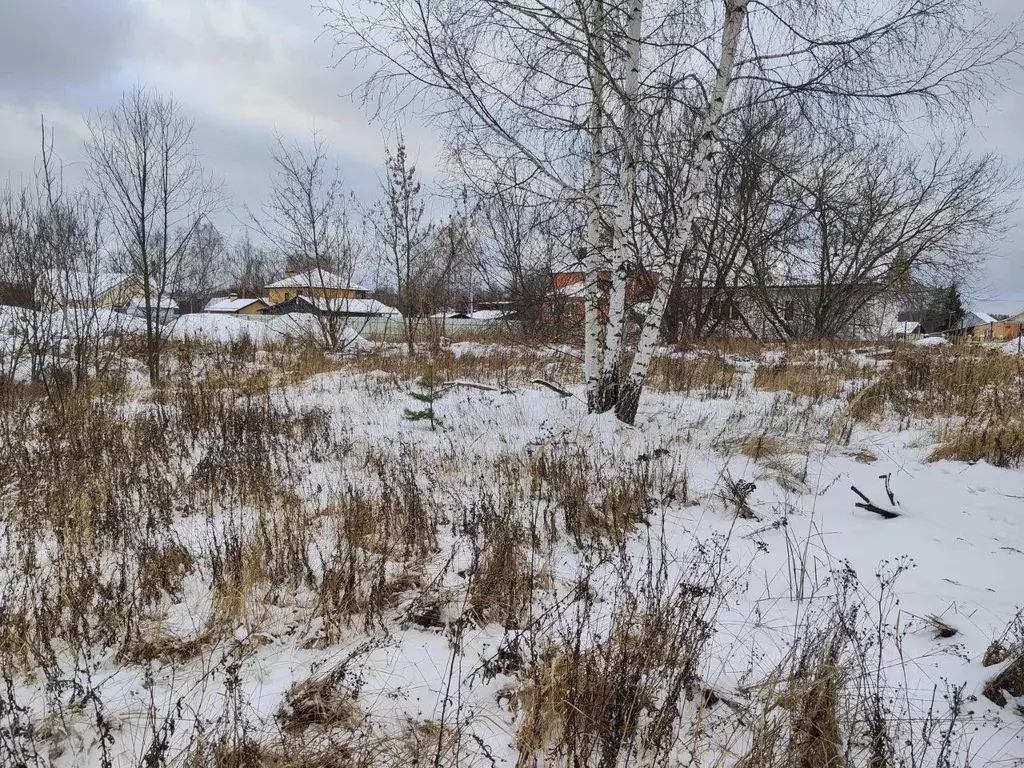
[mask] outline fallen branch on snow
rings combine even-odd
[[[504,394],[511,394],[514,390],[508,388],[489,385],[477,382],[460,380],[456,380],[443,383],[441,387],[447,390],[456,387],[470,388],[485,391],[498,392]]]
[[[862,503],[856,503],[855,506],[877,514],[886,519],[892,519],[900,516],[900,509],[891,490],[889,482],[890,475],[886,474],[879,477],[885,481],[885,488],[890,504],[889,506],[880,506],[875,504],[855,486],[851,485],[851,490],[859,496],[863,501]]]
[[[552,383],[542,379],[534,379],[531,383],[545,387],[553,391],[562,397],[571,397],[572,393]]]

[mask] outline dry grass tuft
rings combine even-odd
[[[849,413],[854,420],[867,422],[876,421],[888,413],[925,419],[947,416],[956,416],[970,419],[1012,413],[1024,400],[1024,361],[993,350],[966,345],[942,350],[899,347],[888,368],[875,381],[851,397]]]
[[[756,461],[763,459],[781,456],[792,451],[794,447],[781,438],[765,434],[757,434],[740,439],[737,445],[738,453]]]
[[[946,430],[940,433],[940,444],[929,457],[932,462],[944,459],[969,462],[984,460],[995,466],[1004,467],[1021,467],[1024,463],[1024,416],[1016,413],[1000,418],[993,416],[980,424],[973,422],[966,423],[957,428]]]
[[[845,675],[835,658],[818,660],[798,677],[790,682],[789,688],[779,703],[790,712],[790,733],[786,763],[793,768],[841,768],[845,763],[840,751],[839,702]]]
[[[871,464],[878,460],[878,456],[872,452],[865,449],[861,449],[851,454],[852,458],[859,463],[866,464]]]
[[[286,732],[301,731],[312,726],[328,730],[338,728],[354,732],[363,722],[365,715],[356,703],[353,694],[340,681],[338,675],[333,673],[317,678],[313,678],[292,686],[286,695],[285,703],[278,709],[277,720]]]
[[[469,587],[469,610],[480,624],[495,622],[509,629],[516,629],[524,626],[534,597],[535,577],[530,563],[528,546],[531,540],[524,526],[509,517],[496,514],[488,516],[482,525],[475,555],[475,563]]]
[[[923,618],[928,624],[934,633],[935,639],[944,639],[953,637],[958,634],[958,630],[940,617],[933,614],[929,614]]]
[[[755,372],[753,385],[757,389],[770,392],[787,391],[794,395],[808,397],[816,401],[839,396],[842,379],[837,373],[825,370],[821,366],[812,364],[794,364],[785,360],[780,363],[769,365],[759,365]]]
[[[543,649],[519,676],[524,682],[513,704],[521,764],[528,764],[542,752],[569,765],[661,764],[679,737],[678,729],[685,702],[693,699],[698,686],[697,670],[711,635],[714,614],[718,606],[721,573],[711,560],[691,563],[692,583],[681,582],[671,589],[664,582],[646,605],[640,605],[634,596],[623,595],[613,608],[611,628],[607,636],[588,644],[578,635],[565,638],[565,645]]]
[[[846,765],[841,750],[841,699],[846,681],[846,672],[839,661],[839,645],[820,636],[810,643],[807,649],[788,672],[779,669],[751,689],[757,693],[757,705],[751,709],[750,745],[736,764],[737,768],[839,768]]]

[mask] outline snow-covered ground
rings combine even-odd
[[[528,382],[498,391],[454,386],[436,403],[437,429],[405,417],[412,382],[343,370],[321,374],[273,395],[291,414],[316,413],[325,433],[323,446],[295,448],[289,491],[302,501],[309,572],[298,585],[253,584],[242,619],[183,657],[128,660],[113,647],[79,650],[77,666],[89,670],[90,697],[74,686],[48,692],[46,674],[16,674],[12,684],[21,712],[0,709],[0,733],[15,721],[34,726],[43,766],[139,766],[168,721],[168,765],[200,734],[251,733],[267,744],[280,732],[278,715],[295,711],[293,686],[332,672],[356,711],[334,735],[312,728],[317,739],[363,745],[423,735],[429,764],[462,765],[524,765],[523,726],[530,682],[549,651],[577,638],[583,648],[598,648],[638,613],[624,605],[675,605],[687,591],[713,590],[693,622],[709,619],[709,635],[694,666],[700,687],[722,697],[714,704],[682,698],[667,765],[733,765],[748,751],[754,711],[767,717],[765,691],[827,629],[842,636],[841,657],[860,686],[872,679],[891,716],[894,735],[907,727],[917,748],[930,713],[939,724],[920,766],[939,763],[945,697],[962,684],[966,701],[951,739],[961,751],[948,765],[1024,765],[1024,718],[1012,702],[1001,709],[981,694],[998,667],[983,667],[983,657],[1024,603],[1024,470],[928,459],[935,445],[935,423],[887,418],[872,427],[845,419],[846,397],[815,400],[752,387],[757,360],[732,356],[739,380],[731,392],[648,393],[634,428],[587,412],[578,386],[569,398]],[[406,515],[414,488],[425,498],[423,516],[438,526],[425,551],[380,559],[381,579],[402,582],[378,614],[336,615],[339,605],[324,609],[325,581],[341,567],[339,531],[356,512],[330,512],[354,493],[400,500]],[[204,513],[177,507],[160,513],[169,538],[193,554],[196,564],[176,594],[147,607],[148,620],[165,637],[192,639],[216,619],[214,543],[233,532],[244,541],[273,538],[266,552],[296,540],[294,530],[266,534],[268,512],[246,504],[228,510],[213,504]],[[514,521],[535,578],[527,619],[505,623],[470,606],[496,521]],[[575,536],[568,523],[570,498],[548,493],[558,461],[580,473],[588,510],[613,509],[609,487],[644,478],[638,520]],[[201,315],[176,321],[172,334],[209,340],[234,340],[236,327],[272,329],[240,319]],[[853,487],[900,516],[890,520],[860,508]],[[494,354],[496,348],[469,343],[451,346],[453,357]],[[67,678],[82,681],[69,652],[55,663]],[[372,764],[398,765],[411,758],[384,749]],[[841,749],[857,755],[862,734],[845,733]],[[955,636],[938,637],[931,615],[957,630]],[[131,414],[145,414],[150,406],[143,397],[125,406]],[[106,743],[97,735],[97,711],[111,733]],[[870,357],[852,355],[858,364],[885,366]],[[637,745],[633,764],[647,764]],[[886,474],[896,502],[886,498]],[[385,531],[397,543],[407,534]],[[523,361],[541,352],[520,350]]]

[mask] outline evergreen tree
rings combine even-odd
[[[439,422],[435,415],[434,404],[443,396],[444,392],[440,387],[442,381],[437,377],[434,365],[427,365],[421,377],[417,383],[420,391],[411,391],[408,395],[425,407],[417,409],[411,408],[405,408],[405,418],[411,421],[429,420],[433,431]]]
[[[964,311],[960,294],[957,285],[953,284],[937,292],[922,315],[921,322],[921,329],[923,333],[935,333],[948,330],[956,325],[964,317]]]

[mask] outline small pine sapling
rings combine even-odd
[[[417,385],[420,391],[410,391],[408,395],[424,406],[420,408],[405,408],[405,418],[411,421],[429,420],[432,431],[440,423],[435,414],[434,405],[443,395],[444,391],[441,387],[441,381],[437,376],[434,365],[427,365]]]

